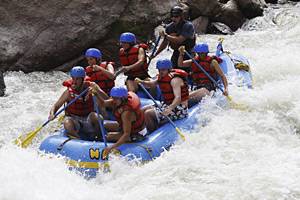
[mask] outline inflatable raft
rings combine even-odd
[[[85,176],[90,177],[95,177],[97,173],[103,166],[106,161],[101,159],[101,153],[105,147],[103,142],[84,141],[77,139],[68,139],[65,134],[63,129],[57,132],[56,132],[42,142],[39,149],[44,152],[58,155],[65,156],[70,167],[84,173]],[[122,144],[118,149],[120,155],[125,157],[129,160],[138,159],[143,162],[150,161],[161,155],[161,153],[170,148],[176,141],[180,140],[180,137],[174,128],[169,122],[146,136],[146,137],[143,141],[139,142]],[[252,79],[250,71],[246,69],[237,69],[236,67],[237,63],[242,63],[249,66],[247,59],[242,56],[236,55],[230,55],[226,53],[222,53],[220,57],[223,61],[220,65],[230,84],[234,84],[243,87],[252,88]],[[189,109],[189,116],[186,118],[181,120],[175,121],[176,126],[181,129],[184,133],[188,133],[188,130],[192,130],[197,123],[197,116],[201,111],[201,104],[199,103]],[[151,100],[144,98],[146,96],[140,92],[138,94],[141,98],[142,104],[152,104]],[[225,99],[219,91],[214,94],[224,103],[226,103]]]

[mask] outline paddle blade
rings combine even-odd
[[[181,131],[177,126],[175,129],[182,139],[184,141],[185,141],[185,137]]]
[[[248,110],[248,107],[246,105],[240,104],[237,103],[233,101],[232,97],[228,95],[229,96],[226,96],[228,100],[231,107],[235,109],[242,110]]]
[[[103,163],[103,167],[102,170],[104,173],[108,173],[111,172],[109,162],[107,161]]]
[[[33,139],[42,128],[44,126],[41,126],[39,127],[33,131],[28,133],[24,135],[19,136],[19,137],[13,142],[17,145],[23,148],[27,148],[32,142]]]

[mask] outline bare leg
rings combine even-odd
[[[209,91],[205,88],[201,88],[197,90],[195,90],[190,92],[189,97],[189,107],[190,107],[200,102],[204,96],[209,95]]]
[[[149,109],[145,111],[145,119],[146,127],[149,132],[152,132],[158,128],[159,126],[157,119],[155,110],[153,109]]]
[[[80,138],[78,134],[79,130],[76,130],[75,125],[76,122],[73,120],[69,118],[65,120],[64,123],[64,128],[66,129],[67,133],[67,135],[73,137]]]
[[[119,124],[117,123],[119,122],[112,121],[108,121],[110,122],[105,122],[104,126],[106,130],[108,130],[110,132],[118,132],[120,128]]]

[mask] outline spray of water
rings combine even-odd
[[[193,130],[185,130],[187,141],[174,147],[153,162],[141,166],[136,162],[128,163],[119,158],[112,158],[112,174],[99,174],[95,179],[87,181],[74,172],[68,171],[63,158],[49,158],[49,156],[41,156],[37,151],[38,143],[58,126],[55,122],[44,128],[37,138],[33,146],[27,149],[20,149],[10,143],[19,135],[32,130],[46,120],[51,106],[63,91],[61,81],[69,77],[62,72],[24,74],[20,72],[7,72],[5,78],[7,85],[7,96],[0,99],[0,183],[0,199],[137,199],[225,199],[237,200],[242,199],[300,199],[300,187],[298,183],[300,176],[300,140],[299,136],[300,124],[300,19],[300,4],[268,8],[264,16],[250,21],[234,35],[225,37],[224,46],[226,50],[246,56],[250,61],[254,78],[254,90],[248,90],[232,87],[230,92],[235,101],[249,106],[249,111],[241,111],[219,107],[214,101],[208,98],[203,104],[204,112],[199,114],[199,125]],[[207,41],[213,50],[219,36],[211,35],[199,36],[198,41]],[[153,59],[151,73],[155,74]],[[119,85],[123,84],[122,76],[118,80]],[[171,54],[167,52],[160,56],[168,56]]]

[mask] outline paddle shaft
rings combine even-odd
[[[62,112],[68,107],[81,97],[87,92],[89,88],[86,88],[85,90],[76,97],[73,99],[65,106],[60,110],[55,113],[54,118],[54,119]],[[48,124],[51,120],[47,120],[42,126],[43,127]]]
[[[161,38],[161,36],[159,35],[155,43],[155,45],[151,54],[150,57],[148,64],[149,65],[156,51],[158,45]]]
[[[98,119],[99,126],[101,131],[101,133],[105,147],[107,147],[107,141],[105,135],[105,129],[102,122],[100,120],[99,110],[96,98],[96,97],[93,93],[94,108],[96,111]],[[103,117],[102,118],[103,120]]]
[[[152,96],[147,90],[140,82],[139,85],[147,95],[154,103],[159,109],[162,113],[163,111],[161,107]],[[167,119],[171,124],[174,128],[178,129],[173,121],[167,116],[165,116]]]
[[[192,59],[192,60],[201,71],[215,84],[217,88],[221,90],[222,92],[223,94],[224,92],[223,88],[221,88],[217,83],[213,77],[211,77],[209,73],[205,71],[203,67],[190,55],[187,51],[185,51],[186,55],[191,59]]]

